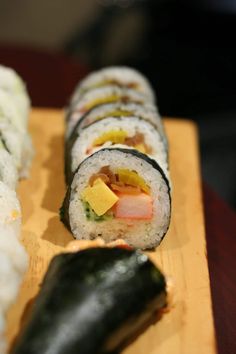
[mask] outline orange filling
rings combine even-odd
[[[108,166],[103,166],[98,173],[92,175],[89,180],[89,185],[91,188],[95,184],[98,179],[102,180],[110,189],[119,198],[115,204],[111,209],[112,212],[116,218],[126,219],[141,220],[151,220],[153,213],[153,200],[149,194],[150,190],[143,179],[136,172],[123,169],[118,169],[117,173],[113,173]]]

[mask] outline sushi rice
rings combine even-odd
[[[25,126],[27,126],[30,107],[30,99],[25,85],[23,81],[19,75],[11,68],[6,67],[2,65],[0,65],[0,90],[7,92],[10,96],[13,103],[17,108],[21,116]]]
[[[4,313],[14,301],[16,299],[21,280],[21,277],[14,267],[10,257],[3,251],[0,250],[0,262],[1,266],[0,277],[0,289],[1,287],[0,298],[1,309]]]
[[[4,182],[7,186],[13,190],[15,190],[17,186],[18,179],[19,177],[16,165],[12,156],[4,147],[0,139],[0,181]]]
[[[10,122],[6,121],[0,121],[0,138],[2,142],[6,149],[12,156],[20,177],[21,178],[27,177],[29,173],[29,170],[34,152],[33,151],[32,142],[30,137],[28,133],[22,133],[17,130]]]
[[[21,224],[21,209],[20,204],[15,191],[11,189],[6,185],[2,182],[0,180],[0,208],[1,212],[0,219],[0,226],[4,227],[7,230],[12,230],[16,236],[17,237],[19,238],[20,234]]]
[[[2,90],[0,90],[0,120],[7,120],[18,130],[25,133],[26,129],[25,122],[24,122],[22,114],[18,111],[17,107],[14,102],[13,103],[9,93]]]
[[[162,140],[161,136],[156,129],[154,129],[153,125],[146,121],[136,117],[132,117],[128,120],[124,117],[117,118],[115,117],[108,117],[93,123],[81,131],[70,153],[71,155],[72,159],[71,168],[73,173],[80,163],[87,157],[93,153],[103,148],[115,148],[119,147],[124,148],[130,148],[135,149],[135,146],[130,146],[120,143],[113,144],[109,139],[100,146],[93,146],[93,142],[103,134],[110,131],[115,132],[125,132],[129,138],[141,133],[144,137],[144,141],[148,146],[151,151],[146,154],[158,162],[165,171],[167,170],[167,162],[168,158],[166,150]]]
[[[2,225],[0,225],[0,235],[1,233],[0,242],[0,250],[3,251],[5,255],[7,255],[10,260],[11,258],[11,262],[14,269],[19,275],[23,275],[27,269],[28,265],[28,257],[23,246],[22,245],[19,241],[13,229]]]
[[[5,354],[7,346],[4,336],[5,332],[6,312],[16,299],[23,276],[28,267],[28,255],[20,241],[21,227],[21,207],[15,191],[19,179],[28,176],[33,154],[33,148],[31,138],[28,132],[28,120],[30,105],[30,100],[24,83],[17,73],[12,69],[0,65],[0,211],[0,314],[0,354]]]

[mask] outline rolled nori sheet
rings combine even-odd
[[[80,252],[63,254],[57,256],[52,260],[33,308],[31,318],[22,335],[18,340],[10,354],[97,354],[114,353],[126,344],[129,339],[155,316],[157,317],[157,310],[163,308],[166,304],[166,285],[164,276],[145,255],[139,252],[118,248],[92,248]]]
[[[81,125],[86,118],[89,113],[93,110],[100,106],[105,105],[103,104],[91,108],[88,112],[86,112],[82,118],[78,120],[74,127],[67,138],[65,138],[64,161],[65,160],[64,172],[65,176],[65,181],[67,185],[70,183],[71,173],[71,151],[74,144],[79,135]],[[69,117],[72,113],[73,115],[73,110],[70,109],[67,113],[66,117],[66,121],[69,121]]]
[[[72,170],[72,159],[73,161],[72,152],[73,148],[77,141],[83,134],[86,130],[91,132],[91,127],[96,127],[97,131],[100,129],[100,134],[102,133],[101,128],[101,123],[104,122],[104,129],[115,129],[119,130],[119,122],[127,123],[124,121],[124,117],[106,117],[91,123],[85,127],[79,130],[75,128],[72,133],[71,137],[66,140],[65,145],[65,180],[68,185],[70,183],[70,179],[73,173]],[[168,165],[168,152],[166,147],[163,141],[160,133],[151,122],[146,121],[146,120],[139,117],[132,116],[130,126],[133,127],[132,122],[135,121],[136,127],[132,129],[137,132],[137,126],[139,126],[139,131],[141,134],[143,124],[146,129],[144,136],[147,134],[147,127],[149,127],[149,130],[155,132],[148,135],[151,135],[152,139],[148,144],[153,148],[156,144],[158,147],[158,149],[156,147],[156,156],[158,150],[162,151],[163,158],[166,162],[166,165]],[[160,158],[161,155],[158,154],[158,163],[163,161]],[[128,125],[126,123],[126,128],[122,127],[126,130]],[[82,147],[80,150],[82,157]],[[154,159],[153,155],[149,157]],[[126,144],[124,142],[124,149]],[[111,124],[105,124],[109,122]],[[113,148],[111,145],[109,148]],[[166,156],[166,159],[163,157]],[[113,127],[116,126],[116,128]],[[147,139],[147,137],[144,138]],[[135,149],[135,147],[132,148]]]
[[[169,181],[164,172],[157,162],[146,155],[136,150],[130,149],[115,148],[113,149],[105,148],[96,152],[92,155],[86,158],[78,167],[74,173],[70,172],[67,176],[68,185],[66,195],[65,195],[63,203],[60,209],[60,219],[68,229],[71,232],[70,217],[69,211],[71,196],[72,189],[71,187],[73,180],[75,176],[79,171],[82,165],[89,159],[93,156],[97,155],[98,156],[104,151],[108,151],[113,152],[118,151],[131,156],[135,156],[141,159],[142,159],[150,165],[150,168],[153,168],[160,172],[161,175],[164,182],[167,185],[168,191],[169,202],[171,206],[171,202],[170,185]],[[169,220],[168,225],[170,221],[171,220]]]

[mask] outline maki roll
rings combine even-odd
[[[12,156],[19,175],[22,178],[27,177],[28,175],[33,155],[33,151],[32,142],[30,137],[27,133],[23,133],[16,129],[11,123],[6,120],[0,120],[0,137],[1,143],[4,147]]]
[[[24,248],[20,242],[14,229],[12,228],[5,228],[3,224],[2,226],[0,223],[0,235],[1,233],[0,242],[0,251],[2,251],[10,259],[14,269],[19,275],[23,275],[27,268],[28,264],[28,257],[26,252]]]
[[[121,117],[129,119],[135,116],[136,117],[141,118],[153,124],[160,134],[165,145],[167,148],[167,140],[162,121],[161,117],[158,112],[155,106],[151,104],[124,103],[118,102],[114,103],[107,103],[99,105],[95,107],[86,113],[77,123],[70,137],[71,139],[72,135],[78,134],[81,129],[101,119],[109,117]]]
[[[5,330],[5,318],[8,308],[16,299],[22,279],[24,273],[28,265],[28,257],[24,248],[20,242],[21,212],[20,204],[15,191],[19,177],[27,177],[33,153],[32,144],[31,139],[27,131],[28,118],[30,102],[24,83],[14,70],[0,65],[0,207],[1,211],[0,216],[0,354],[6,353],[6,342],[3,337]]]
[[[17,185],[18,179],[18,173],[17,168],[14,162],[14,160],[10,153],[6,150],[0,138],[0,181],[4,182],[7,186],[14,190],[15,190]]]
[[[111,67],[105,68],[95,72],[93,72],[89,75],[82,81],[79,84],[76,88],[74,93],[71,99],[71,105],[75,105],[81,98],[85,93],[95,88],[102,87],[110,85],[115,85],[119,87],[126,88],[130,88],[142,93],[146,97],[146,101],[155,102],[155,96],[151,86],[147,79],[139,72],[132,68],[121,66],[119,67]]]
[[[20,233],[21,221],[21,211],[20,204],[17,198],[15,191],[14,191],[7,186],[7,185],[0,181],[0,208],[1,212],[0,219],[0,226],[2,227],[1,232],[4,228],[6,230],[10,230],[17,236],[15,237],[19,237]]]
[[[169,182],[162,169],[155,160],[151,159],[146,155],[134,150],[117,148],[111,149],[106,148],[98,151],[83,161],[78,167],[73,176],[71,183],[68,188],[61,211],[61,219],[77,239],[93,239],[100,236],[107,242],[121,238],[133,247],[144,249],[156,247],[161,241],[167,231],[170,221],[170,213],[171,207]]]
[[[5,313],[11,304],[13,303],[17,296],[22,277],[16,270],[12,261],[8,254],[3,250],[3,252],[0,248],[0,262],[1,266],[0,273],[0,309]]]
[[[9,94],[2,90],[0,90],[0,136],[1,144],[12,157],[20,177],[27,177],[31,163],[33,154],[33,150],[32,143],[30,136],[27,131],[27,128],[24,122],[25,118],[22,118],[22,114],[20,114],[19,110]]]
[[[22,122],[25,126],[27,126],[28,118],[30,107],[30,101],[29,96],[27,92],[26,87],[23,81],[20,77],[13,69],[0,65],[0,89],[6,92],[10,96],[12,101],[17,108],[21,116]]]
[[[79,135],[74,134],[68,142],[66,151],[67,181],[69,181],[72,174],[83,160],[95,152],[103,148],[116,148],[118,147],[135,149],[155,159],[166,172],[168,165],[168,160],[167,151],[163,142],[162,137],[152,124],[140,118],[134,117],[128,119],[124,117],[109,117],[94,122],[85,128],[80,130]]]
[[[131,102],[140,104],[144,104],[146,102],[146,98],[143,94],[132,89],[125,88],[121,88],[113,85],[108,85],[108,86],[96,88],[85,93],[77,103],[73,107],[69,109],[67,116],[67,137],[70,135],[78,121],[82,118],[84,114],[93,108],[99,105],[106,103],[118,102],[123,103]]]
[[[167,296],[165,278],[153,263],[149,260],[147,256],[137,251],[132,251],[119,248],[93,248],[75,253],[67,253],[54,257],[45,276],[40,292],[33,307],[31,317],[22,334],[18,339],[10,354],[97,354],[114,353],[122,349],[129,341],[149,324],[158,320],[157,312],[166,306]]]
[[[24,120],[23,115],[19,113],[19,111],[16,105],[9,94],[6,92],[2,90],[0,90],[0,120],[6,120],[10,122],[17,130],[21,132],[25,132],[26,128]]]

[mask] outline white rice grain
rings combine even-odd
[[[16,236],[17,237],[19,237],[20,233],[21,223],[21,209],[19,201],[16,195],[16,192],[10,189],[7,185],[0,181],[0,208],[1,212],[0,219],[0,225],[2,226],[7,230],[12,230]]]

